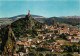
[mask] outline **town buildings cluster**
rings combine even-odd
[[[52,52],[62,52],[65,50],[61,48],[61,46],[66,44],[73,43],[78,43],[80,39],[80,31],[79,33],[78,29],[71,29],[69,28],[71,27],[66,24],[57,24],[52,26],[45,25],[41,28],[43,29],[37,29],[37,31],[38,35],[36,36],[34,37],[36,38],[24,38],[17,41],[18,50],[22,50],[21,51],[13,55],[17,56],[15,55],[21,55],[28,54],[30,52],[30,48],[36,48],[34,49],[44,48],[49,49],[45,51]],[[67,34],[66,39],[56,39],[58,38],[62,38],[58,36],[62,34]],[[39,51],[41,51],[40,49]]]

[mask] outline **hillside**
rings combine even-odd
[[[36,15],[32,15],[32,16],[34,19],[35,20],[41,23],[44,23],[48,25],[52,25],[53,23],[53,21],[60,23],[63,23],[73,25],[73,26],[80,25],[80,16],[69,16],[57,17],[53,17],[47,18],[42,16]],[[5,18],[6,19],[11,20],[11,21],[10,24],[11,23],[21,18],[25,18],[26,15],[24,14],[20,15],[18,15],[13,17]],[[2,26],[0,26],[1,28],[5,26],[5,25],[1,23],[3,23],[5,22],[0,23],[2,24]],[[10,23],[8,23],[7,21],[8,25]],[[3,17],[2,20],[4,19]],[[5,23],[5,24],[6,24],[6,23]]]
[[[52,23],[55,19],[55,22],[62,23],[70,24],[71,25],[76,26],[74,25],[79,25],[80,23],[80,16],[70,16],[58,17],[52,17],[48,18],[37,15],[32,15],[33,18],[39,22],[44,23],[48,25],[52,25]],[[13,17],[12,17],[8,19],[13,19],[14,21],[20,18],[24,18],[25,15],[23,14],[24,15],[20,15]]]
[[[34,38],[37,34],[37,33],[36,29],[40,29],[41,28],[43,24],[35,20],[34,19],[31,15],[26,15],[25,18],[21,18],[18,20],[12,23],[11,26],[13,32],[16,38],[17,39],[21,38],[28,37]],[[8,29],[9,29],[7,25],[6,27],[5,27],[1,29],[0,30],[0,39],[2,39],[2,42],[4,46],[6,44],[3,42],[7,42],[6,41],[8,37],[7,38],[8,34]]]
[[[24,18],[25,18],[26,15],[24,14],[20,15],[19,15],[7,18],[0,18],[0,28],[2,28],[6,26],[19,19]],[[44,22],[43,18],[44,19],[46,18],[38,15],[31,15],[34,19],[42,23]]]

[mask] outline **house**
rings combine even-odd
[[[54,52],[54,49],[52,49],[52,52]]]
[[[17,49],[22,49],[23,47],[23,49],[29,46],[28,43],[24,42],[26,43],[22,42],[21,42],[17,43],[17,44],[19,48]]]
[[[53,48],[53,50],[51,51],[56,52],[63,52],[65,50],[61,49],[61,45],[54,45]]]
[[[27,48],[23,49],[25,50],[25,53],[29,53],[29,49]]]
[[[23,47],[24,49],[24,43],[22,42],[20,42],[16,44],[20,47],[18,48],[21,48]]]
[[[21,42],[22,41],[18,41],[16,42],[17,44]]]
[[[19,54],[15,53],[16,54],[12,54],[15,56],[19,56]]]
[[[69,33],[69,28],[61,28],[58,30],[59,34],[66,33],[70,34]]]
[[[37,43],[40,43],[42,41],[38,40],[37,39]]]
[[[70,40],[71,39],[80,39],[80,36],[69,36],[66,38]]]
[[[76,33],[78,35],[76,36],[80,36],[80,32]]]
[[[31,45],[31,47],[36,48],[36,45]]]
[[[80,39],[71,39],[71,42],[77,42],[78,44],[79,40]]]
[[[38,36],[43,36],[43,34],[38,34]]]
[[[71,30],[69,34],[72,35],[78,33],[78,31],[76,30]]]
[[[19,52],[19,56],[24,56],[24,53],[23,52]]]
[[[59,36],[53,36],[53,39],[55,39]]]
[[[53,32],[51,33],[46,33],[47,36],[52,37],[54,33]]]
[[[42,39],[45,39],[46,36],[42,36]]]
[[[66,38],[72,42],[79,42],[80,40],[80,36],[69,36]]]
[[[63,52],[64,50],[65,49],[60,49],[59,52]]]
[[[56,40],[57,45],[62,45],[71,43],[69,42],[71,41],[64,40]]]
[[[40,29],[35,30],[37,31],[37,34],[41,34],[39,33],[43,30]]]
[[[23,39],[22,42],[26,42],[27,40],[28,39]]]
[[[43,45],[41,43],[39,47],[43,47]]]
[[[32,41],[32,39],[28,39],[28,41]]]

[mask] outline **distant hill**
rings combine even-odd
[[[36,15],[32,15],[33,18],[39,22],[44,23],[47,18],[42,16]],[[21,18],[23,18],[27,15],[24,14],[23,15],[19,15],[12,17],[11,17],[7,19],[11,19],[13,22]]]
[[[80,25],[80,16],[68,16],[64,17],[52,17],[47,19],[45,23],[51,25],[52,25],[53,20],[54,20],[59,23],[63,23],[73,25],[73,26]]]
[[[80,16],[65,16],[61,17],[58,18],[69,18],[80,19]]]
[[[52,25],[52,23],[54,20],[59,23],[64,23],[74,25],[79,25],[80,23],[80,16],[69,16],[57,17],[53,17],[47,18],[42,16],[36,15],[32,15],[33,18],[39,22],[44,23],[50,25]],[[24,15],[20,15],[13,17],[9,18],[12,19],[14,20],[12,21],[15,21],[19,19],[20,18],[24,18],[25,15],[23,14]]]
[[[19,18],[23,18],[27,15],[23,14],[22,15],[12,16],[14,17],[10,17],[7,19],[12,19],[14,21],[18,20]],[[33,15],[32,14],[33,19],[35,17],[41,17],[43,16]]]
[[[32,16],[36,21],[50,25],[52,25],[52,21],[54,20],[59,23],[64,23],[74,25],[79,25],[80,23],[80,16],[67,16],[57,17],[53,17],[47,18],[42,16],[36,15],[32,15]],[[24,18],[25,16],[25,14],[21,14],[23,15],[20,15],[8,18],[9,20],[10,18],[13,22],[21,18]]]

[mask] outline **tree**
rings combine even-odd
[[[54,30],[55,35],[57,32],[58,34],[58,30]]]
[[[57,54],[53,54],[53,56],[57,56]]]
[[[43,56],[43,54],[39,54],[39,56]]]
[[[74,56],[72,54],[68,54],[65,56]]]
[[[61,38],[66,39],[66,34],[62,33],[62,34],[58,36]]]
[[[36,56],[34,53],[30,53],[27,55],[32,56]]]
[[[78,45],[75,43],[70,46],[71,45],[65,45],[61,46],[62,48],[63,50],[64,48],[64,52],[78,52],[78,48],[77,50]]]
[[[77,34],[73,34],[73,36],[77,36]]]
[[[80,53],[80,40],[78,44],[79,44],[79,55]]]
[[[50,54],[46,54],[46,56],[50,56]]]

